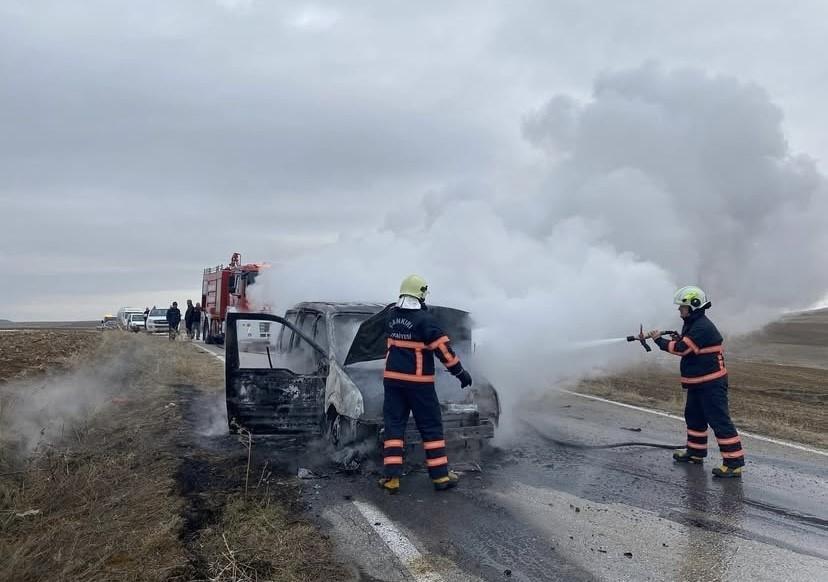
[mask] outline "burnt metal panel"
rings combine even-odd
[[[242,369],[237,372],[230,381],[227,391],[228,421],[244,428],[257,435],[316,435],[320,433],[325,389],[325,377],[316,375],[312,376],[297,375],[282,369]]]
[[[315,435],[320,433],[323,411],[326,376],[321,374],[301,375],[283,368],[269,369],[240,369],[237,321],[241,319],[245,320],[277,322],[291,329],[323,356],[327,356],[322,348],[295,326],[281,317],[269,314],[241,313],[230,313],[227,318],[226,335],[225,389],[228,420],[231,431],[241,427],[257,435],[280,436]]]

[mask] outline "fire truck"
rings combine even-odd
[[[202,292],[202,301],[203,319],[202,323],[205,343],[223,344],[225,331],[224,326],[228,310],[232,311],[247,312],[255,311],[262,312],[269,312],[269,308],[265,306],[252,306],[247,296],[248,287],[253,284],[258,276],[268,265],[261,263],[241,264],[241,253],[235,252],[231,257],[229,266],[219,265],[213,268],[205,268],[203,273]]]

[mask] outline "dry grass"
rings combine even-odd
[[[274,475],[272,469],[253,459],[249,479],[249,496],[243,493],[248,468],[246,451],[228,437],[219,440],[220,447],[205,451],[193,433],[192,403],[205,395],[215,395],[223,389],[223,371],[219,362],[184,342],[169,343],[165,339],[114,333],[98,335],[95,351],[78,350],[60,366],[69,369],[81,367],[105,398],[50,438],[44,437],[27,456],[10,456],[15,414],[12,398],[0,409],[1,451],[8,452],[0,461],[0,580],[219,580],[346,580],[347,572],[331,558],[330,543],[299,515],[297,484],[291,477]],[[61,381],[62,376],[45,376],[35,384],[9,383],[3,389],[19,400],[45,383]]]
[[[298,520],[293,512],[288,510],[283,503],[276,503],[270,493],[258,492],[246,498],[239,493],[228,498],[221,521],[212,528],[203,532],[199,539],[204,553],[208,558],[209,578],[210,582],[243,582],[263,580],[275,580],[287,582],[306,582],[322,580],[342,580],[348,578],[347,574],[332,556],[329,541],[304,520]]]
[[[173,397],[168,387],[156,383],[143,364],[152,353],[152,346],[118,334],[106,335],[94,356],[104,368],[118,369],[124,384],[100,385],[101,390],[110,388],[108,404],[91,412],[89,417],[74,419],[60,440],[42,443],[26,459],[14,459],[26,472],[0,479],[0,509],[5,517],[0,525],[0,580],[68,579],[73,580],[162,580],[168,570],[186,562],[188,556],[178,542],[181,502],[174,494],[176,458],[165,446],[165,435],[174,434],[177,418],[166,405]],[[29,511],[37,511],[33,516],[19,517]],[[105,373],[102,378],[112,381],[112,374]]]

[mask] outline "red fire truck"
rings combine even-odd
[[[205,343],[224,343],[224,324],[228,309],[235,311],[268,311],[267,306],[251,306],[247,296],[247,288],[254,283],[258,275],[268,265],[260,263],[241,264],[241,253],[236,252],[232,255],[229,266],[220,265],[213,268],[205,268],[203,274],[202,292],[203,326]]]

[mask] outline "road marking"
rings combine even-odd
[[[599,397],[567,390],[561,389],[557,391],[583,398],[601,402],[652,414],[677,420],[684,422],[684,418],[679,416],[664,412],[619,402]],[[828,457],[828,452],[815,448],[792,442],[780,440],[744,431],[739,431],[740,435],[757,440],[771,443],[819,455]]]
[[[434,571],[424,571],[425,562],[422,555],[408,538],[398,530],[390,519],[380,510],[371,504],[354,500],[353,504],[400,562],[413,579],[419,582],[444,582],[444,578]]]
[[[221,355],[206,348],[199,344],[195,343],[191,344],[193,345],[202,351],[211,355],[215,357],[221,361],[223,363],[225,362],[225,358]]]

